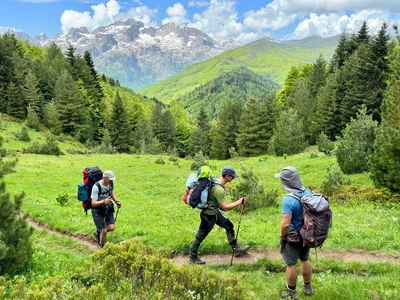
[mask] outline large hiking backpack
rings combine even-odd
[[[91,194],[94,183],[98,185],[99,192],[101,190],[100,186],[98,182],[102,179],[103,173],[99,167],[97,166],[91,166],[93,167],[89,167],[85,168],[82,172],[83,176],[83,183],[79,184],[78,187],[78,199],[82,202],[82,206],[86,215],[88,210],[92,208],[91,203]]]
[[[193,208],[205,209],[208,208],[208,198],[209,190],[214,182],[210,167],[206,166],[201,166],[198,170],[197,174],[191,173],[188,178],[186,184],[186,191],[182,198],[183,202],[189,205]]]
[[[311,248],[322,247],[322,245],[327,238],[329,230],[332,224],[332,212],[329,203],[329,198],[322,194],[315,193],[311,191],[312,193],[308,195],[301,196],[295,193],[288,194],[301,202],[303,210],[303,225],[298,231],[304,246],[307,246]]]

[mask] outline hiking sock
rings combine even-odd
[[[306,284],[307,286],[311,284],[311,282],[303,282],[305,286]]]
[[[292,290],[296,290],[296,286],[297,285],[293,286],[286,285],[287,289]]]

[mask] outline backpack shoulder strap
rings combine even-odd
[[[226,190],[225,186],[219,182],[217,181],[212,180],[211,183],[211,187],[216,186],[220,186],[221,187],[225,190]]]
[[[110,184],[110,188],[107,191],[103,192],[102,191],[99,181],[98,181],[96,182],[95,183],[95,184],[98,188],[99,193],[98,191],[99,196],[101,194],[107,194],[107,192],[110,196],[114,188],[113,183]]]
[[[289,196],[294,198],[300,201],[301,203],[301,196],[300,196],[295,193],[289,193],[285,195],[288,196]]]

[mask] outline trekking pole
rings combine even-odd
[[[117,210],[114,223],[115,224],[117,220],[119,210],[119,206],[117,209]]]
[[[240,218],[238,223],[238,227],[236,235],[236,242],[237,244],[240,227],[241,222],[242,218],[242,215],[244,211],[245,204],[244,201],[244,197],[248,196],[245,193],[242,198],[242,205],[240,213]],[[233,248],[232,255],[231,259],[230,266],[232,266],[233,259],[235,251],[235,248]]]

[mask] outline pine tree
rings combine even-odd
[[[243,108],[244,104],[243,100],[238,98],[233,99],[235,100],[229,100],[223,104],[216,126],[212,135],[213,136],[211,150],[211,157],[222,160],[230,158],[230,150],[232,149],[239,150],[236,141],[236,135],[238,132],[238,125]]]
[[[40,105],[43,102],[39,87],[38,88],[39,83],[36,77],[30,69],[25,77],[25,83],[23,87],[22,88],[22,93],[24,97],[25,102],[40,118],[41,114]]]
[[[377,131],[374,146],[374,151],[369,160],[370,166],[371,177],[377,187],[385,187],[393,192],[400,193],[400,166],[399,162],[400,150],[400,100],[399,96],[400,90],[400,62],[398,58],[400,54],[400,45],[398,44],[394,49],[389,51],[389,66],[392,71],[389,76],[388,87],[384,95],[381,109],[382,109],[381,115],[382,119],[381,123]]]
[[[347,62],[343,68],[343,72],[347,74],[347,79],[344,84],[345,88],[340,108],[342,120],[341,127],[342,129],[350,122],[351,118],[355,118],[356,114],[360,110],[362,105],[366,105],[368,114],[372,114],[372,109],[377,106],[378,85],[375,83],[379,80],[380,74],[376,64],[376,58],[369,45],[361,44]]]
[[[0,275],[13,275],[27,267],[32,258],[33,252],[32,244],[30,238],[33,233],[33,228],[28,225],[26,218],[21,216],[21,208],[24,196],[24,193],[13,196],[13,201],[6,189],[6,184],[3,177],[14,170],[17,160],[11,161],[5,161],[0,158],[0,220],[1,218],[0,227]],[[2,139],[0,136],[0,148],[2,143]]]
[[[0,34],[0,112],[7,113],[7,99],[6,95],[10,82],[14,79],[15,73],[15,61],[14,56],[21,56],[21,50],[17,43],[17,39],[11,34],[7,33],[2,36]]]
[[[275,115],[276,111],[270,97],[264,101],[260,101],[256,99],[252,98],[247,102],[241,116],[238,126],[237,143],[240,155],[245,157],[263,154],[267,152],[269,141],[273,133],[273,129],[275,124]]]
[[[336,155],[337,161],[343,173],[348,174],[354,174],[368,171],[367,156],[372,149],[375,138],[375,130],[377,127],[377,122],[372,120],[372,115],[367,115],[367,111],[364,105],[355,118],[352,118],[350,122],[343,131],[342,136],[337,139],[335,154]]]
[[[58,110],[62,127],[64,133],[75,136],[77,135],[81,141],[85,141],[89,139],[88,133],[90,128],[89,128],[86,116],[84,105],[82,101],[82,96],[77,85],[70,74],[65,71],[57,81],[55,88],[55,94],[54,101]]]
[[[340,133],[335,125],[340,122],[340,116],[339,111],[337,107],[336,100],[336,92],[338,88],[337,77],[339,72],[335,73],[330,73],[327,78],[326,83],[319,91],[316,98],[315,110],[312,116],[310,129],[313,139],[317,139],[321,132],[325,133],[331,141],[335,140],[336,136]]]
[[[376,58],[376,65],[379,72],[376,83],[377,87],[377,91],[375,101],[369,105],[370,112],[372,115],[374,120],[381,121],[381,106],[383,99],[383,94],[387,87],[387,79],[390,73],[389,64],[387,57],[390,46],[389,47],[390,36],[387,30],[387,24],[384,22],[382,26],[377,35],[373,39],[371,43],[372,52]]]
[[[211,144],[211,126],[209,117],[204,107],[201,107],[198,113],[197,118],[197,127],[193,131],[190,138],[189,150],[189,154],[193,155],[201,151],[204,155],[208,156],[210,154]]]
[[[44,112],[44,120],[47,126],[52,133],[58,135],[63,132],[62,131],[62,123],[60,120],[60,114],[54,101],[50,101],[45,107]]]
[[[162,132],[162,124],[161,122],[163,113],[162,112],[162,105],[157,103],[152,112],[151,119],[151,124],[153,135],[154,137],[158,139],[159,136]]]
[[[278,119],[270,145],[269,152],[274,152],[277,156],[281,156],[285,154],[290,155],[299,153],[307,147],[307,143],[304,136],[303,130],[303,126],[302,122],[298,116],[297,112],[291,107],[289,110],[283,111]]]
[[[126,153],[130,153],[130,147],[133,145],[132,140],[132,132],[131,127],[127,119],[126,110],[120,97],[118,91],[117,91],[114,102],[111,121],[109,128],[113,142],[113,146],[115,146],[118,152]]]
[[[22,120],[26,118],[26,106],[21,92],[17,85],[12,82],[11,81],[7,88],[6,95],[6,102],[7,114]]]
[[[173,150],[176,146],[176,126],[175,121],[170,110],[168,109],[162,113],[162,117],[160,121],[160,129],[161,129],[158,135],[157,134],[157,138],[161,144],[164,151]]]

